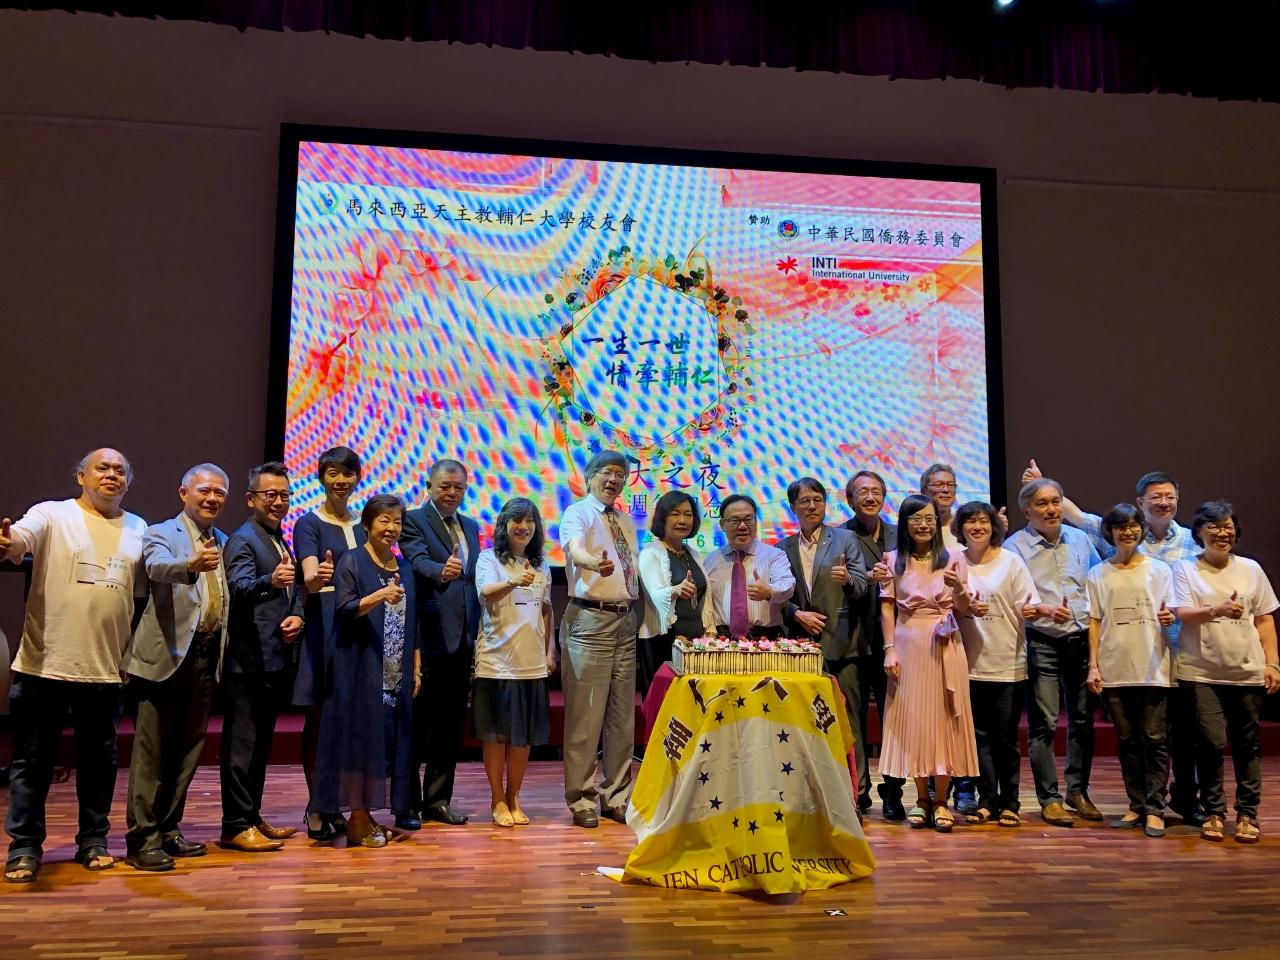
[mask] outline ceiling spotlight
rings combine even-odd
[[[1012,5],[1016,0],[995,0],[995,5],[997,9],[1004,9]]]

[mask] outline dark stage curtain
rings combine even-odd
[[[974,79],[1009,87],[1041,87],[1120,93],[1177,93],[1210,98],[1280,101],[1279,60],[1272,49],[1280,32],[1280,1],[1234,0],[1195,3],[1165,0],[1022,0],[1000,11],[991,0],[656,0],[647,3],[549,0],[138,0],[130,2],[0,4],[25,9],[56,9],[137,17],[195,20],[249,29],[333,32],[360,37],[449,42],[615,56],[635,60],[764,66],[913,79]]]

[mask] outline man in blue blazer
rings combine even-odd
[[[149,597],[123,662],[137,700],[137,715],[130,767],[126,821],[126,863],[140,870],[161,871],[173,869],[175,857],[204,856],[206,845],[185,840],[180,829],[187,795],[203,747],[229,615],[230,596],[221,558],[227,536],[213,526],[227,501],[229,481],[225,472],[215,464],[202,463],[186,471],[178,491],[184,508],[175,518],[148,527],[142,541]]]
[[[428,502],[406,514],[399,548],[415,574],[418,626],[423,654],[423,690],[414,713],[415,737],[414,762],[425,764],[419,795],[415,788],[414,805],[424,818],[458,826],[467,822],[467,817],[452,807],[455,772],[465,730],[471,669],[481,610],[475,584],[475,566],[480,550],[478,524],[458,512],[468,486],[468,469],[458,460],[443,459],[432,465],[428,478]],[[396,824],[409,830],[420,826],[412,815],[400,812]]]
[[[853,627],[860,639],[840,681],[844,690],[851,723],[856,740],[855,756],[858,772],[860,810],[865,813],[871,806],[869,765],[863,744],[871,698],[875,700],[883,730],[887,681],[883,663],[883,642],[879,586],[869,577],[869,588],[850,610],[857,625]],[[871,571],[887,551],[896,549],[897,527],[881,516],[885,507],[886,485],[882,477],[873,471],[861,470],[846,485],[846,500],[855,515],[843,525],[856,536],[866,570]],[[878,791],[882,801],[882,811],[885,819],[901,821],[907,817],[901,798],[905,781],[895,777],[884,777]]]
[[[231,595],[228,640],[225,648],[223,672],[227,687],[227,702],[221,745],[220,772],[223,815],[220,845],[249,853],[277,849],[297,828],[276,828],[263,820],[260,810],[274,728],[280,706],[290,694],[296,660],[296,642],[302,629],[305,595],[292,554],[281,532],[281,523],[288,511],[291,494],[286,466],[280,462],[268,462],[249,470],[246,500],[252,517],[229,537],[225,548],[225,571]]]

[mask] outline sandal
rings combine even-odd
[[[11,857],[6,861],[4,883],[19,884],[33,883],[37,877],[41,864],[38,857],[28,854],[24,854]],[[12,877],[8,875],[19,871],[26,871],[30,875],[23,877]]]
[[[525,814],[521,808],[517,807],[515,809],[511,809],[511,815],[514,825],[520,826],[529,824],[529,817]]]
[[[78,850],[73,859],[80,864],[88,871],[93,872],[100,872],[115,867],[115,862],[108,852],[107,847],[103,844],[91,844]],[[94,865],[96,860],[111,859],[111,863]]]
[[[1224,839],[1225,832],[1224,818],[1218,814],[1210,814],[1206,818],[1201,828],[1200,837],[1205,840],[1213,842],[1222,842]]]
[[[978,825],[990,823],[993,819],[991,811],[987,808],[983,807],[979,807],[974,813],[967,815],[967,823]]]
[[[907,812],[906,819],[911,828],[916,829],[924,828],[932,824],[932,820],[931,805],[922,805],[918,803]]]
[[[1251,844],[1259,842],[1260,838],[1260,830],[1256,819],[1246,816],[1241,816],[1237,818],[1234,838],[1238,843]]]
[[[513,827],[515,823],[514,818],[504,801],[493,805],[491,809],[491,816],[493,823],[497,826],[507,828]]]
[[[944,805],[939,805],[933,812],[933,824],[936,831],[943,833],[948,833],[952,831],[954,824],[954,818],[950,810]]]
[[[998,821],[999,827],[1012,828],[1020,827],[1021,821],[1018,813],[1009,809],[1001,810]]]

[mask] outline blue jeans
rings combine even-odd
[[[1061,802],[1064,796],[1059,792],[1054,743],[1054,737],[1059,713],[1065,703],[1068,721],[1065,778],[1068,795],[1087,793],[1094,754],[1094,698],[1086,687],[1088,655],[1087,633],[1082,631],[1062,637],[1053,637],[1028,628],[1029,677],[1027,701],[1028,723],[1028,751],[1038,799],[1042,807],[1053,802]]]
[[[6,829],[11,839],[8,856],[31,855],[41,858],[46,837],[45,807],[64,726],[69,715],[74,730],[76,763],[76,788],[79,811],[77,848],[106,844],[117,771],[116,737],[121,711],[120,684],[57,680],[15,672],[12,680],[10,702],[14,752]]]

